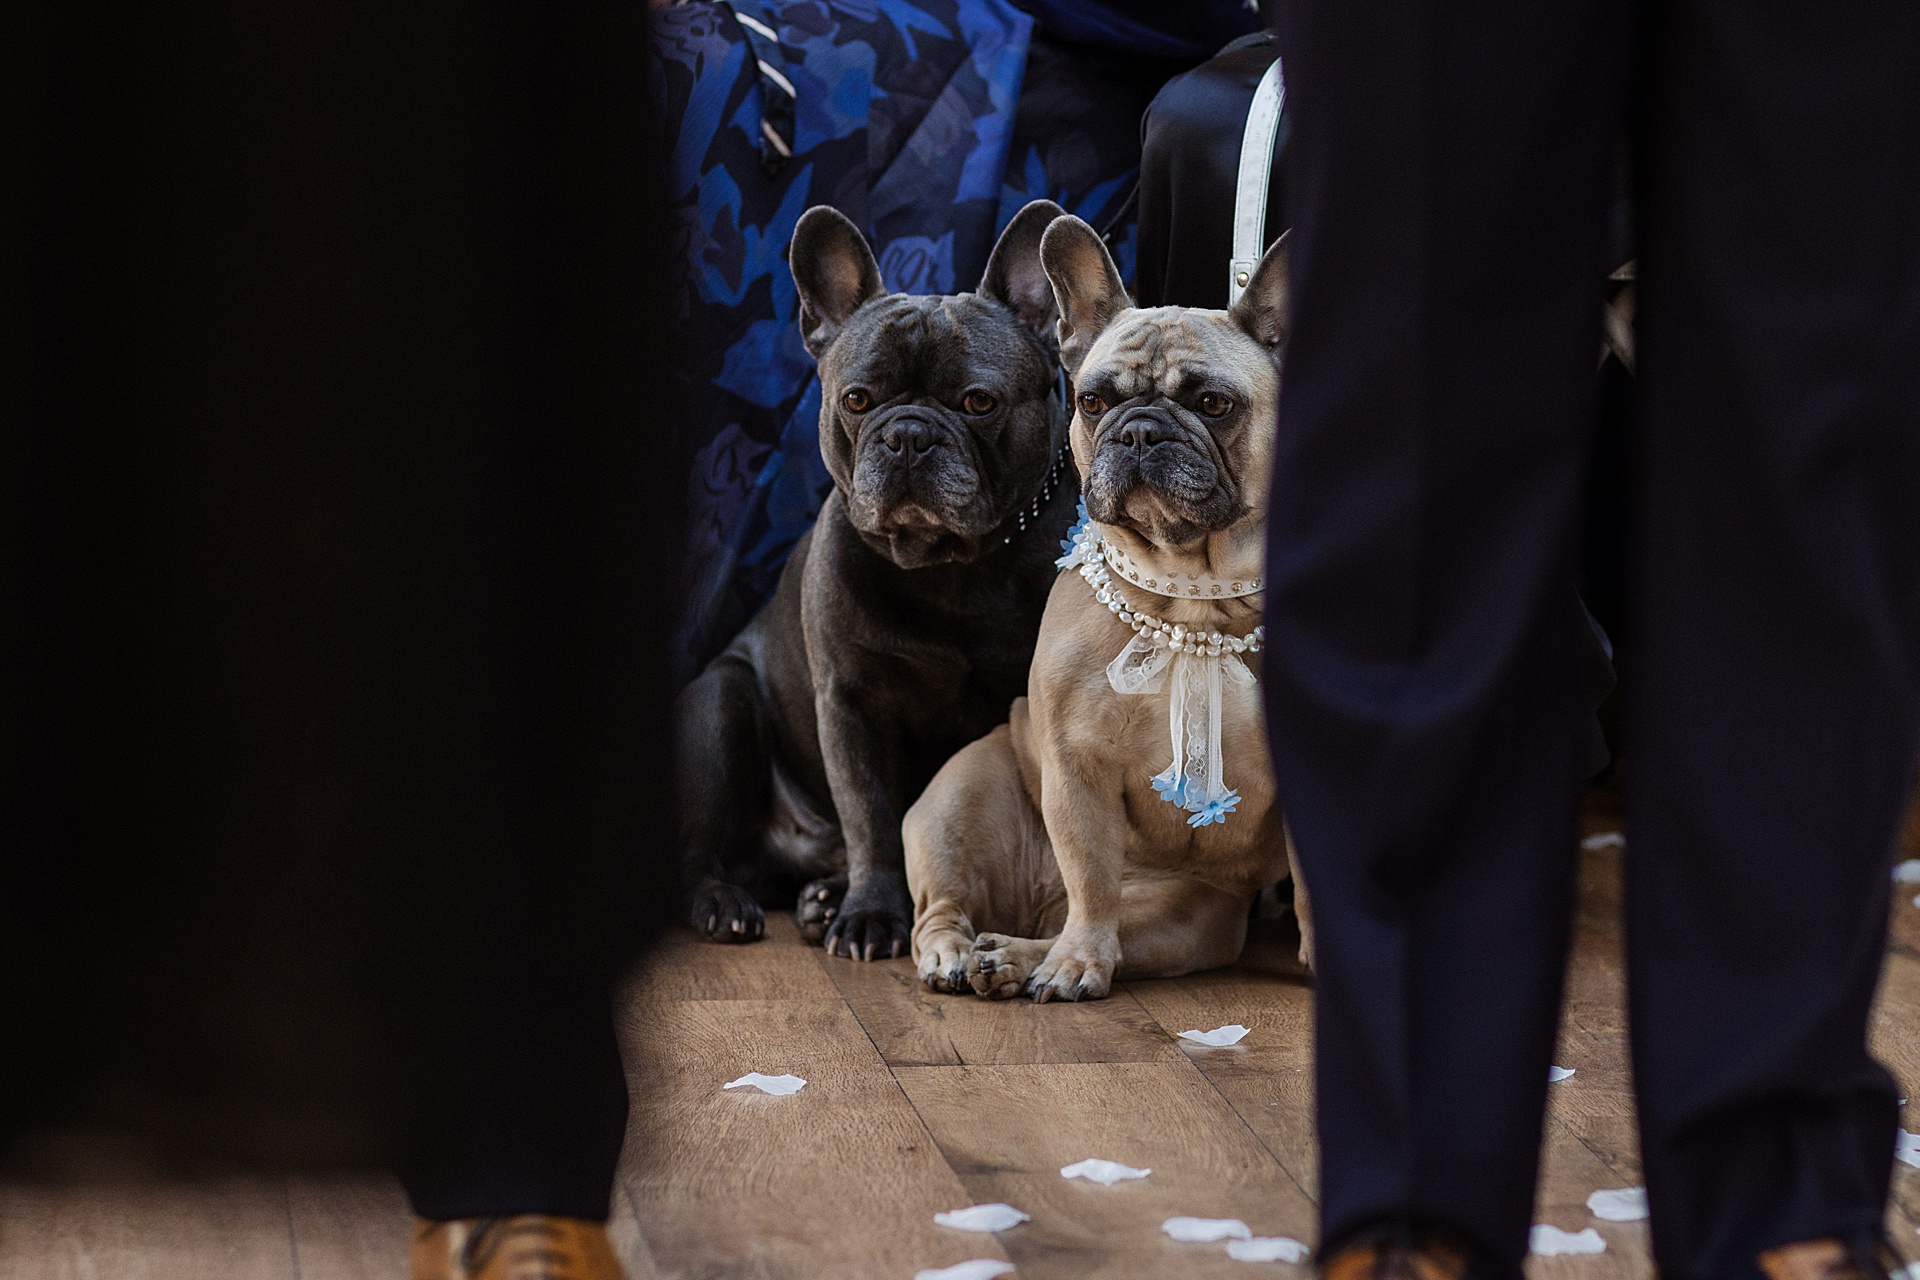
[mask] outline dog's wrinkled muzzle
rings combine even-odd
[[[962,430],[957,430],[921,405],[907,405],[872,418],[861,433],[852,488],[856,523],[874,533],[896,524],[945,529],[962,536],[976,533],[984,498],[978,464]]]
[[[1102,450],[1123,451],[1130,459],[1139,479],[1177,501],[1200,502],[1213,491],[1219,478],[1210,442],[1163,408],[1149,405],[1130,408],[1119,414]]]
[[[1130,492],[1139,485],[1146,484],[1177,508],[1205,503],[1219,485],[1220,474],[1210,442],[1164,407],[1143,404],[1119,410],[1099,434],[1090,471],[1088,491],[1090,510],[1095,504],[1108,506],[1115,514]]]

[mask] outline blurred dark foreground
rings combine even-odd
[[[0,1075],[0,1146],[12,1174],[92,1174],[385,1161],[470,1113],[502,1126],[565,1130],[534,1089],[506,1104],[466,1068],[489,1054],[534,1080],[542,1053],[596,1025],[605,1055],[607,983],[672,896],[659,859],[675,827],[665,741],[664,631],[672,616],[675,450],[648,365],[659,344],[657,187],[648,181],[643,5],[303,3],[85,6],[28,0],[0,17],[0,255]]]

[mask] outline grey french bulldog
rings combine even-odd
[[[902,816],[950,755],[1004,719],[1010,700],[1024,692],[1037,631],[1079,494],[1066,443],[1070,413],[1058,364],[1055,298],[1039,256],[1042,235],[1063,210],[1039,200],[1019,212],[995,244],[977,293],[927,297],[887,294],[867,241],[832,207],[813,207],[798,221],[790,251],[805,345],[817,360],[822,393],[819,443],[834,485],[813,529],[796,546],[768,605],[683,693],[677,712],[690,923],[713,941],[744,943],[764,934],[764,908],[794,903],[802,934],[838,954],[864,959],[905,954],[912,916],[903,867]]]

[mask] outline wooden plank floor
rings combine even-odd
[[[613,1237],[635,1280],[907,1280],[917,1270],[974,1258],[1009,1259],[1026,1280],[1267,1274],[1301,1280],[1306,1266],[1233,1263],[1220,1246],[1173,1244],[1158,1229],[1167,1216],[1241,1217],[1258,1232],[1313,1240],[1316,1155],[1311,1125],[1311,991],[1280,932],[1259,935],[1236,968],[1177,980],[1121,984],[1106,1002],[1042,1006],[934,996],[920,988],[907,961],[855,964],[801,945],[788,922],[776,919],[765,942],[732,949],[675,937],[632,984],[620,1011],[638,1103],[616,1192]],[[0,1279],[393,1280],[404,1274],[405,1202],[390,1177],[70,1188],[0,1186]],[[1592,1190],[1640,1184],[1622,1001],[1618,849],[1583,851],[1573,957],[1557,1061],[1577,1074],[1551,1088],[1537,1219],[1573,1231],[1594,1225],[1609,1246],[1604,1255],[1530,1261],[1531,1280],[1638,1280],[1651,1275],[1645,1223],[1597,1223],[1584,1204]],[[1920,913],[1912,887],[1896,894],[1889,959],[1873,1031],[1874,1048],[1908,1086],[1920,1085]],[[934,1225],[932,1213],[995,1199],[1028,1211],[1032,1221],[996,1235],[964,1234]],[[1058,1177],[1060,1166],[1091,1155],[1154,1169],[1150,1178],[1108,1188]],[[1920,1220],[1920,1173],[1897,1164],[1891,1221],[1895,1240],[1912,1247]],[[750,1070],[806,1076],[802,1093],[783,1099],[718,1086]],[[1253,1028],[1242,1045],[1214,1050],[1177,1040],[1176,1032],[1233,1022]],[[1588,813],[1589,834],[1615,829],[1614,816],[1599,798]],[[1920,810],[1907,822],[1904,857],[1920,857]]]

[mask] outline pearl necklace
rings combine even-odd
[[[1224,822],[1241,800],[1238,791],[1225,786],[1222,756],[1222,716],[1225,685],[1251,688],[1256,679],[1238,655],[1259,652],[1264,646],[1264,626],[1257,626],[1247,635],[1234,636],[1215,630],[1189,630],[1184,624],[1170,623],[1136,609],[1113,584],[1107,545],[1081,503],[1079,519],[1056,566],[1076,569],[1101,603],[1135,634],[1107,667],[1108,683],[1118,693],[1130,695],[1155,694],[1170,684],[1168,708],[1172,764],[1149,780],[1161,798],[1192,814],[1186,821],[1193,828]]]
[[[1082,505],[1081,521],[1072,532],[1072,540],[1064,545],[1068,553],[1056,563],[1063,568],[1074,566],[1093,590],[1096,599],[1145,641],[1181,652],[1217,657],[1224,652],[1237,654],[1261,651],[1264,640],[1264,626],[1256,626],[1250,634],[1236,637],[1217,631],[1190,630],[1183,624],[1166,622],[1134,607],[1113,583],[1109,571],[1115,551],[1094,529]],[[1251,592],[1235,592],[1241,597]]]

